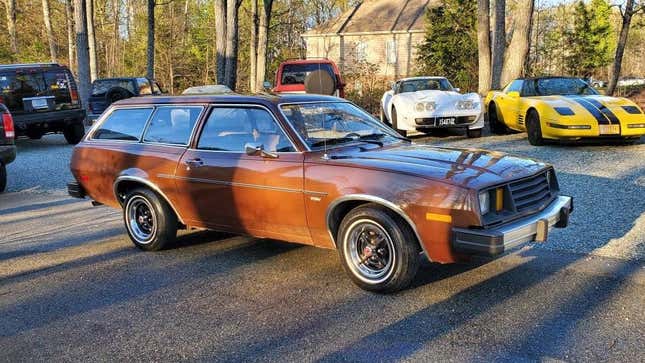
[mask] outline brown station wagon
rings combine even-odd
[[[99,203],[123,209],[124,221],[133,244],[144,250],[158,250],[171,245],[179,228],[198,227],[338,249],[343,266],[353,281],[362,288],[374,291],[393,291],[406,287],[416,275],[421,252],[433,262],[450,263],[466,259],[472,254],[497,255],[523,242],[546,240],[551,227],[566,227],[572,207],[572,197],[561,196],[553,167],[541,162],[490,151],[436,147],[411,143],[350,102],[332,97],[313,95],[254,96],[226,95],[132,98],[112,104],[73,152],[71,169],[76,181],[67,186],[72,197],[88,197]]]

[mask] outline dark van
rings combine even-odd
[[[16,136],[27,136],[33,139],[40,139],[45,133],[63,133],[68,143],[75,144],[81,140],[84,134],[84,126],[85,112],[81,105],[76,84],[72,74],[66,66],[53,63],[44,63],[42,64],[20,64],[0,65],[0,100],[9,110],[13,116]]]

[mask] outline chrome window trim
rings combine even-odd
[[[141,177],[126,175],[121,175],[114,181],[113,186],[113,191],[115,198],[121,205],[121,201],[118,194],[117,189],[120,182],[127,181],[132,181],[140,183],[152,189],[162,197],[170,206],[174,212],[177,216],[178,220],[183,224],[185,224],[183,218],[179,212],[164,192],[155,184],[151,181],[147,179]]]
[[[167,146],[172,146],[176,147],[185,148],[190,144],[192,140],[197,126],[207,106],[199,104],[195,105],[187,104],[186,106],[182,106],[185,104],[164,104],[159,106],[155,106],[152,114],[148,120],[145,127],[142,135],[139,141],[144,144]],[[197,117],[189,135],[187,142],[183,144],[166,143],[162,142],[146,141],[145,138],[146,134],[149,130],[153,119],[160,108],[201,108],[201,110],[197,116]]]
[[[428,259],[430,259],[430,256],[426,250],[415,224],[411,218],[405,213],[405,211],[396,204],[380,197],[366,194],[349,194],[340,197],[331,202],[328,206],[326,212],[326,224],[328,232],[335,246],[338,248],[336,237],[332,235],[331,224],[331,218],[333,210],[340,204],[347,201],[364,201],[379,204],[390,209],[395,212],[405,220],[412,229],[420,246]]]
[[[272,117],[274,121],[279,127],[295,151],[283,152],[276,152],[279,154],[285,154],[302,153],[295,144],[289,134],[284,128],[273,112],[267,107],[261,104],[255,104],[251,103],[247,104],[242,104],[210,103],[208,109],[212,113],[213,108],[233,108],[237,107],[242,108],[259,108],[265,110]],[[203,120],[201,129],[199,135],[195,134],[194,139],[189,145],[188,149],[191,150],[203,152],[211,152],[235,154],[246,154],[246,151],[233,151],[211,150],[198,148],[199,139],[201,136],[211,114],[209,113],[207,117]],[[190,146],[190,145],[194,145],[194,147]]]

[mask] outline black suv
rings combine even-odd
[[[120,77],[118,78],[108,78],[95,80],[92,85],[89,101],[89,113],[88,118],[90,122],[94,122],[110,104],[119,100],[139,96],[160,95],[163,93],[161,88],[157,82],[144,77]]]
[[[79,142],[84,135],[84,126],[85,112],[81,105],[76,84],[72,74],[66,66],[53,63],[40,63],[38,64],[20,64],[0,65],[0,102],[7,106],[14,119],[16,136],[27,136],[33,139],[40,139],[45,133],[63,133],[68,143],[75,144]]]
[[[15,138],[14,126],[11,114],[3,104],[0,104],[0,193],[4,191],[6,187],[7,181],[6,165],[12,162],[16,156],[16,148],[14,144],[14,136]]]

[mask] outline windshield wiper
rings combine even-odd
[[[381,133],[374,133],[372,134],[361,135],[358,139],[364,142],[378,145],[382,147],[383,146],[383,142],[378,140],[388,135]]]
[[[332,145],[344,143],[353,141],[356,139],[349,137],[341,137],[337,138],[333,138],[322,140],[316,141],[309,146],[313,147],[318,147],[328,145]]]

